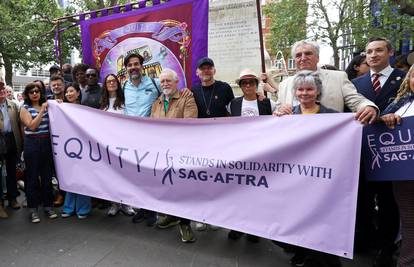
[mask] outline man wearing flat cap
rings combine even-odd
[[[229,84],[224,82],[215,80],[214,77],[216,71],[213,60],[207,57],[199,59],[197,66],[196,74],[200,78],[201,84],[193,87],[192,89],[197,106],[198,110],[198,117],[203,118],[224,117],[228,115],[226,107],[234,97],[233,91]]]

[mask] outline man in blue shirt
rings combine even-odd
[[[124,61],[124,66],[129,77],[123,85],[125,98],[125,114],[132,116],[143,117],[149,117],[151,112],[151,108],[154,101],[158,98],[160,94],[159,92],[160,84],[158,79],[153,79],[142,75],[144,58],[138,54],[132,53],[127,55]],[[147,210],[140,209],[132,220],[135,224],[146,220],[147,226],[153,226],[156,222],[156,212]]]
[[[133,116],[145,117],[149,117],[151,112],[151,108],[154,101],[159,97],[160,93],[160,84],[158,79],[152,79],[147,76],[142,76],[143,62],[143,57],[138,54],[130,54],[124,59],[124,64],[126,68],[127,73],[129,77],[126,81],[124,85],[125,103],[125,114]]]

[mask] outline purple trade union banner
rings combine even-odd
[[[395,129],[390,129],[385,126],[385,124],[381,123],[364,127],[363,136],[363,154],[366,176],[368,180],[377,181],[383,181],[414,180],[414,125],[414,117],[403,117],[401,125],[396,125]]]
[[[157,211],[240,231],[345,257],[352,259],[362,131],[362,126],[355,121],[352,114],[328,114],[278,117],[268,116],[248,118],[194,119],[185,120],[175,119],[168,120],[132,117],[95,110],[83,106],[49,101],[49,111],[55,164],[61,187],[65,190]]]
[[[144,74],[155,79],[165,67],[172,69],[178,74],[180,89],[186,87],[191,88],[191,83],[200,81],[195,73],[197,61],[202,57],[207,56],[208,6],[208,0],[171,0],[167,2],[155,4],[151,7],[144,7],[124,13],[117,13],[97,18],[81,21],[82,51],[84,62],[99,69],[101,81],[108,73],[116,74],[120,80],[124,81],[127,77],[123,62],[127,54],[138,53],[144,57],[143,68]]]

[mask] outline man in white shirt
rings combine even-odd
[[[343,112],[345,105],[356,113],[355,118],[363,124],[372,123],[375,121],[378,111],[375,104],[358,93],[353,84],[349,81],[345,72],[321,69],[316,66],[319,61],[319,47],[318,43],[302,40],[295,43],[292,48],[292,55],[295,60],[296,66],[298,70],[309,70],[318,72],[323,85],[320,103],[327,107],[338,111]],[[291,114],[293,105],[297,104],[294,99],[293,88],[293,77],[290,77],[280,83],[278,93],[278,112],[285,114]]]

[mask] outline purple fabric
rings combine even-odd
[[[113,12],[111,13],[115,14],[120,12],[120,7],[119,6],[115,6],[114,8],[113,6]]]
[[[138,2],[139,8],[145,8],[146,6],[146,0],[142,1],[140,1]]]
[[[363,154],[366,176],[368,180],[381,181],[389,181],[414,180],[414,166],[413,162],[414,158],[414,142],[413,138],[414,121],[414,117],[404,117],[401,124],[392,129],[387,128],[384,123],[380,123],[364,127],[363,136]]]
[[[208,0],[173,0],[165,3],[139,9],[128,12],[92,19],[82,21],[81,24],[82,46],[83,62],[90,65],[95,66],[96,62],[93,51],[90,30],[91,26],[96,23],[105,22],[131,16],[131,17],[143,14],[155,14],[151,11],[161,12],[167,10],[171,7],[176,7],[185,4],[192,3],[192,16],[191,49],[191,64],[192,68],[191,81],[194,84],[199,83],[199,79],[195,73],[197,61],[202,57],[207,56],[208,22]]]
[[[108,14],[108,9],[105,9],[101,11],[101,16],[107,16]]]
[[[130,3],[128,4],[126,4],[125,7],[125,11],[131,11],[132,9],[132,4]]]
[[[268,116],[249,118],[193,119],[187,120],[174,119],[168,120],[130,117],[101,111],[78,105],[48,101],[55,166],[62,190],[110,200],[195,220],[342,256],[352,258],[362,127],[354,119],[352,114],[328,114],[278,117]]]
[[[60,28],[56,28],[54,38],[54,48],[55,52],[56,62],[59,62],[60,64],[60,50],[59,35],[59,31],[58,29]]]

